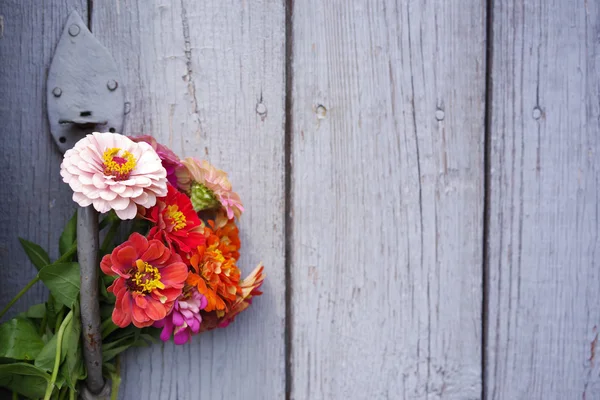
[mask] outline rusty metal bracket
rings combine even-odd
[[[47,108],[51,134],[62,153],[73,147],[75,143],[86,135],[95,131],[122,133],[125,111],[124,93],[116,65],[111,55],[89,31],[79,14],[73,11],[70,15],[55,51],[48,75],[47,84]],[[99,249],[98,214],[92,206],[79,209],[77,220],[77,248],[81,274],[81,286],[80,293],[83,351],[87,373],[85,392],[88,398],[104,398],[110,390],[102,375],[102,350],[98,291]]]
[[[124,87],[119,84],[120,78],[116,64],[109,52],[91,33],[78,13],[74,10],[70,15],[55,51],[48,75],[47,84],[47,107],[51,133],[57,145],[63,153],[74,145],[79,139],[92,132],[122,132],[125,112]]]

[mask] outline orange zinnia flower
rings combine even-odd
[[[216,311],[207,312],[204,310],[201,312],[202,316],[202,323],[200,328],[200,332],[204,332],[219,328],[227,327],[234,320],[237,315],[248,308],[252,303],[254,297],[263,294],[259,289],[265,279],[264,268],[261,262],[254,270],[253,272],[240,283],[241,291],[237,296],[235,301],[230,305],[227,313],[223,315],[218,315]]]
[[[197,287],[200,293],[206,297],[208,302],[206,311],[217,310],[218,314],[223,315],[241,292],[240,281],[240,271],[236,264],[239,254],[240,242],[237,228],[232,219],[220,229],[214,230],[214,223],[209,220],[209,226],[205,226],[204,233],[207,242],[191,253],[190,261],[193,271],[189,274],[187,283]]]

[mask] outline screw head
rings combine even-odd
[[[78,25],[76,24],[72,24],[69,28],[68,33],[73,37],[77,36],[80,33],[80,29]]]
[[[114,80],[109,80],[107,83],[107,87],[110,91],[114,91],[118,87],[118,83]]]
[[[55,87],[52,91],[53,95],[56,97],[60,97],[62,95],[62,91],[59,87]]]
[[[435,116],[437,121],[441,121],[445,118],[445,114],[444,110],[440,109],[437,109],[435,113]]]
[[[261,115],[265,114],[267,111],[267,110],[266,106],[262,103],[258,103],[256,108],[256,112]]]

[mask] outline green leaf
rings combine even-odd
[[[57,337],[58,336],[54,335],[43,348],[36,357],[35,360],[34,365],[42,370],[49,372],[53,371],[56,354]],[[61,358],[62,360],[62,353]]]
[[[67,223],[62,234],[61,235],[59,241],[59,250],[61,255],[64,254],[72,247],[76,240],[77,216],[77,212],[76,210],[71,219]]]
[[[50,260],[49,256],[45,250],[40,246],[32,242],[22,238],[18,238],[25,252],[32,263],[38,271],[46,265],[50,264]]]
[[[111,317],[109,317],[101,323],[101,327],[102,339],[104,339],[113,332],[118,329],[120,328],[113,322]]]
[[[116,357],[118,355],[130,348],[134,343],[134,341],[132,338],[128,338],[131,343],[127,343],[121,346],[114,347],[106,350],[103,349],[103,360],[109,361]]]
[[[47,385],[51,378],[49,374],[30,364],[24,363],[13,363],[11,364],[4,364],[0,365],[0,386],[16,392],[28,398],[42,398],[45,393]]]
[[[75,389],[78,381],[84,379],[86,374],[83,362],[81,342],[81,324],[79,312],[79,306],[76,302],[73,311],[73,317],[66,326],[63,337],[61,353],[65,352],[66,358],[60,368],[61,375],[64,376],[67,384],[70,388]]]
[[[26,313],[26,316],[29,318],[38,319],[42,319],[46,313],[46,307],[45,303],[40,303],[42,304],[37,304],[30,307]]]
[[[113,304],[108,304],[100,302],[100,314],[101,320],[105,320],[106,319],[111,318],[113,312],[114,306]]]
[[[103,343],[102,347],[102,351],[103,361],[109,361],[132,346],[136,344],[139,336],[139,328],[136,333],[130,333],[126,336],[109,343]]]
[[[58,315],[63,306],[57,302],[51,294],[50,294],[46,303],[47,317],[48,315],[47,322],[47,326],[53,329],[56,325]]]
[[[35,325],[29,319],[18,317],[10,320],[0,325],[0,357],[5,357],[20,360],[33,360],[44,347],[44,343]]]
[[[80,287],[80,273],[79,264],[74,262],[52,264],[41,269],[38,275],[58,302],[72,309],[73,304],[78,300]]]

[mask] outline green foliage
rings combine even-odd
[[[51,264],[41,269],[39,273],[40,278],[48,288],[56,300],[67,307],[72,308],[73,304],[78,300],[80,289],[80,271],[79,264],[74,262],[67,262],[65,263]]]
[[[31,364],[20,362],[15,363],[5,364],[0,365],[0,387],[4,387],[9,389],[29,398],[39,398],[43,397],[48,383],[50,380],[50,375]]]
[[[59,242],[59,250],[61,255],[65,254],[73,245],[76,241],[77,217],[77,212],[75,212],[71,219],[68,222],[60,237]]]
[[[62,343],[61,356],[63,353],[66,357],[60,368],[60,373],[65,379],[68,386],[75,390],[77,381],[85,379],[86,373],[83,362],[81,338],[81,323],[79,313],[79,306],[76,302],[74,309],[73,317],[65,327]]]
[[[47,253],[43,248],[36,244],[22,238],[18,238],[26,254],[32,263],[38,271],[42,268],[50,263],[50,259]]]
[[[0,357],[11,358],[17,360],[33,360],[40,352],[44,346],[44,342],[35,325],[28,318],[16,317],[0,325]]]
[[[2,315],[24,293],[40,279],[51,292],[46,303],[33,305],[27,311],[0,325],[0,386],[28,398],[65,398],[67,394],[76,392],[81,381],[85,380],[87,374],[84,363],[79,301],[80,289],[80,270],[78,262],[72,262],[76,253],[77,220],[76,213],[68,222],[59,240],[60,258],[52,263],[47,252],[37,244],[20,238],[23,249],[38,272],[37,276],[1,311]],[[99,281],[99,293],[104,375],[113,381],[113,392],[117,393],[120,380],[118,362],[118,355],[131,347],[144,346],[156,340],[161,330],[154,328],[139,329],[132,325],[126,328],[120,328],[113,323],[112,316],[116,296],[106,290],[113,283],[115,278],[101,274]],[[101,229],[109,227],[98,255],[106,254],[114,248],[114,240],[122,223],[112,211],[101,223]],[[133,221],[128,230],[147,233],[149,227],[147,221]]]
[[[42,304],[38,304],[31,306],[25,314],[26,317],[33,319],[43,319],[46,313],[46,307],[45,303],[40,303]]]

